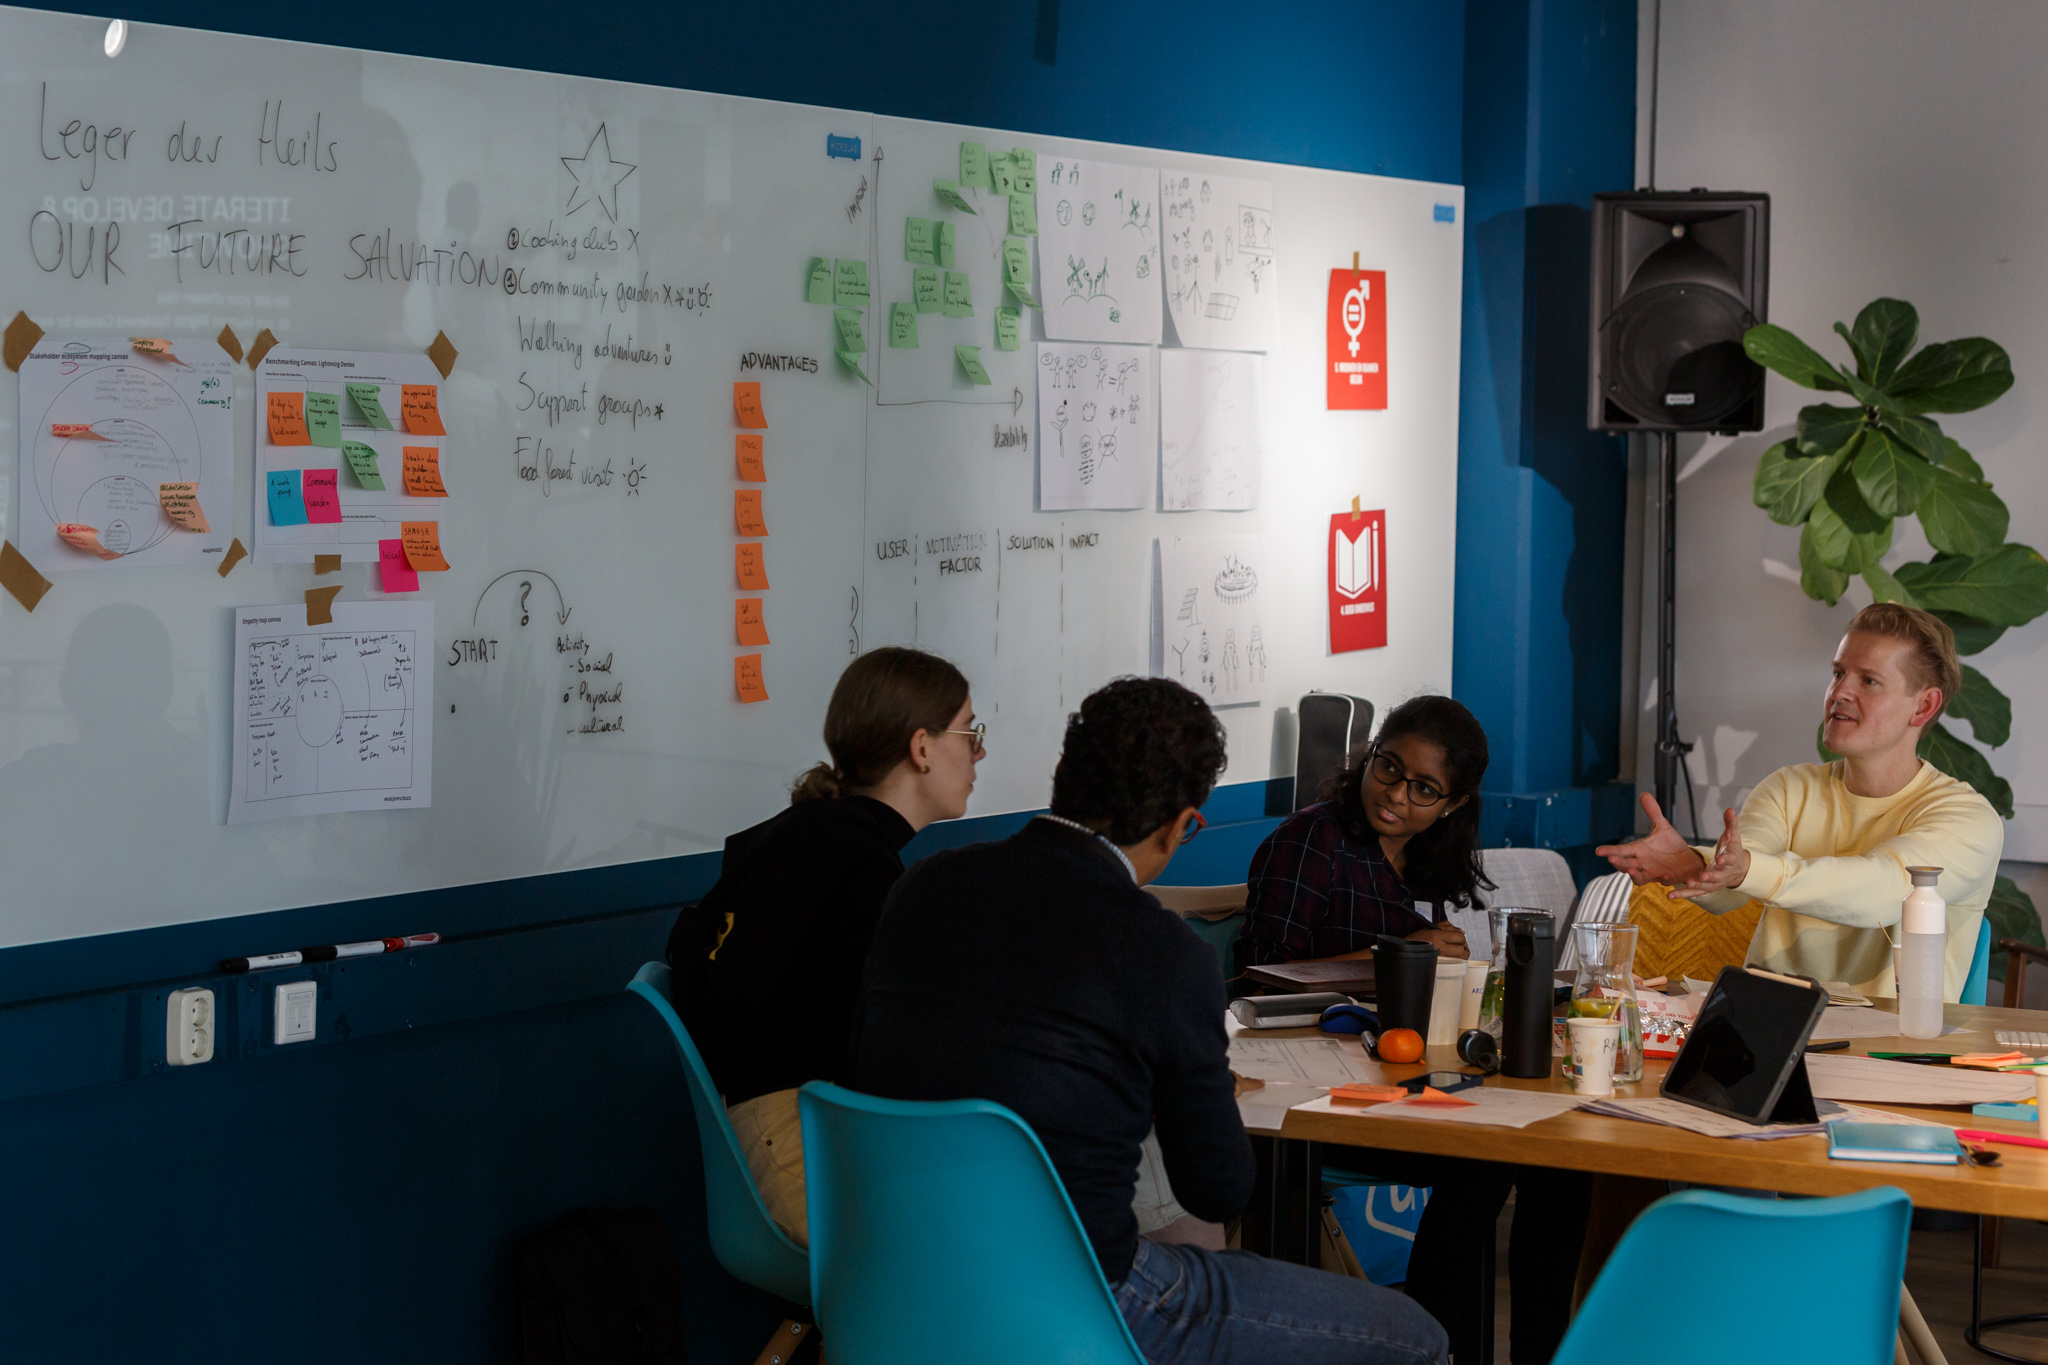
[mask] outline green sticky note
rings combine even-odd
[[[969,278],[964,272],[948,271],[944,275],[943,296],[943,313],[949,317],[972,317],[973,311]]]
[[[950,206],[972,214],[977,212],[973,205],[964,195],[960,187],[956,182],[944,180],[934,180],[933,185],[935,193]]]
[[[840,352],[863,353],[867,350],[863,337],[861,316],[858,310],[842,308],[834,310],[834,320],[839,340]]]
[[[311,446],[339,449],[341,444],[340,425],[340,395],[307,391],[304,396],[304,412]]]
[[[956,359],[967,376],[974,384],[986,386],[992,382],[980,359],[980,350],[979,346],[963,345],[955,345]]]
[[[916,311],[922,313],[939,312],[943,305],[943,296],[941,271],[935,267],[914,267],[913,272],[913,298]]]
[[[873,383],[860,367],[859,354],[845,350],[837,350],[836,354],[841,363],[850,371],[871,387]]]
[[[1037,188],[1035,154],[1025,152],[1013,153],[1012,162],[1012,181],[1013,193],[1028,194],[1035,195]],[[1028,163],[1020,158],[1027,156],[1031,158]]]
[[[1037,236],[1037,220],[1034,194],[1014,193],[1009,196],[1009,233],[1020,236]]]
[[[942,220],[937,222],[937,237],[936,256],[937,264],[942,267],[951,268],[955,263],[955,231],[953,223]]]
[[[1035,177],[1037,165],[1035,149],[1018,147],[1012,149],[1009,155],[1014,166],[1021,172]]]
[[[809,304],[829,306],[833,304],[834,282],[834,265],[831,258],[814,257],[811,261],[808,274],[805,297]]]
[[[1016,283],[1008,283],[1005,287],[1008,294],[1020,304],[1031,309],[1042,311],[1042,305],[1038,299],[1030,293],[1027,287]]]
[[[1020,348],[1021,325],[1021,314],[1019,309],[1012,307],[1000,307],[996,310],[995,323],[996,346],[1001,351],[1016,351]]]
[[[992,188],[989,170],[989,155],[984,144],[976,142],[961,142],[959,154],[959,184],[964,187]]]
[[[891,307],[888,345],[893,348],[914,349],[918,347],[917,312],[911,304],[902,302],[892,302]]]
[[[911,217],[906,219],[905,236],[905,260],[914,264],[930,265],[936,263],[936,239],[935,226],[932,220]]]
[[[834,259],[833,303],[840,306],[866,307],[870,300],[866,262],[860,260]]]
[[[392,423],[381,407],[380,390],[377,384],[369,382],[350,382],[346,384],[347,395],[366,421],[373,427],[385,430],[392,430]]]
[[[376,452],[369,446],[360,442],[346,441],[342,445],[343,454],[359,486],[370,491],[386,491],[379,470]]]
[[[1007,195],[1011,193],[1014,187],[1014,164],[1006,153],[991,156],[989,164],[992,188],[996,194]]]
[[[1002,247],[1006,282],[1011,284],[1026,285],[1030,279],[1030,264],[1029,243],[1021,237],[1006,237]]]

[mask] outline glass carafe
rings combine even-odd
[[[1502,1016],[1506,962],[1507,925],[1511,907],[1487,908],[1490,937],[1490,959],[1488,972],[1483,989],[1479,1020],[1476,1027],[1492,1034],[1497,1041],[1503,1036],[1504,1028]]]
[[[1633,971],[1633,960],[1638,940],[1638,928],[1631,924],[1589,923],[1574,925],[1571,930],[1579,958],[1569,1009],[1571,1016],[1613,1018],[1622,1024],[1615,1062],[1615,1083],[1640,1082],[1643,1074],[1643,1042],[1641,1016]],[[1568,1056],[1565,1065],[1568,1074],[1572,1067]]]

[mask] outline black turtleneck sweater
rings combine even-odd
[[[816,1079],[847,1083],[849,1036],[865,960],[886,895],[904,872],[899,853],[915,832],[902,816],[881,801],[859,796],[804,802],[727,839],[720,879],[699,907],[682,912],[668,953],[678,981],[677,1007],[728,1106]],[[705,951],[692,927],[710,920],[713,935],[725,914],[731,914],[731,928],[707,963],[685,963],[681,956]]]
[[[934,854],[907,873],[891,893],[870,952],[853,1044],[853,1089],[885,1097],[914,1100],[983,1098],[1013,1109],[1033,1128],[1056,1167],[1111,1283],[1127,1276],[1139,1236],[1131,1205],[1143,1138],[1156,1124],[1169,1178],[1180,1204],[1199,1218],[1220,1223],[1240,1212],[1252,1192],[1253,1160],[1228,1069],[1224,990],[1216,954],[1136,883],[1114,849],[1092,835],[1039,818],[1009,839]]]

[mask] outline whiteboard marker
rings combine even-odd
[[[226,959],[223,963],[223,971],[233,974],[301,964],[304,960],[302,953],[298,951],[283,952]]]

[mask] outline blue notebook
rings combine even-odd
[[[1830,1159],[1931,1164],[1954,1164],[1963,1160],[1963,1150],[1952,1129],[1928,1125],[1872,1123],[1837,1120],[1827,1124]]]

